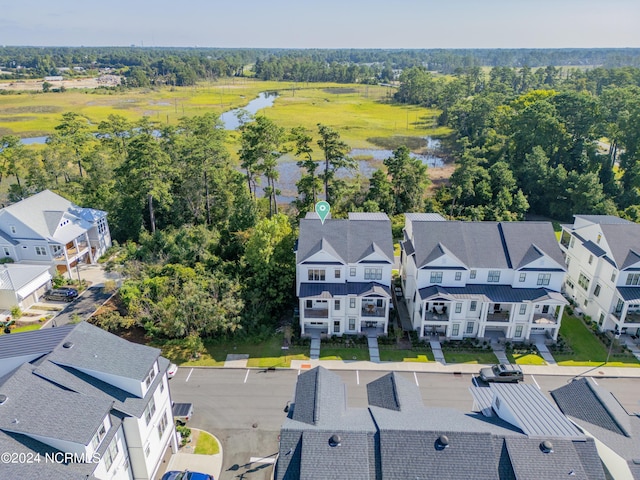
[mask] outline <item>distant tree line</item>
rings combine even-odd
[[[254,65],[252,75],[265,80],[358,82],[389,81],[394,78],[394,72],[418,66],[444,74],[450,74],[476,67],[524,67],[535,68],[549,66],[589,67],[598,66],[609,68],[629,66],[640,67],[640,49],[415,49],[411,50],[389,49],[243,49],[133,47],[0,47],[0,78],[14,79],[27,78],[41,78],[48,75],[58,75],[61,68],[73,69],[64,73],[72,76],[74,67],[81,67],[87,71],[105,68],[115,69],[125,76],[125,86],[144,87],[152,85],[164,85],[189,86],[199,80],[250,74],[244,67]]]

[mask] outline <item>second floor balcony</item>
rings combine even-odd
[[[533,324],[540,325],[550,325],[557,324],[558,322],[554,315],[547,313],[534,313],[533,318]]]
[[[486,321],[491,322],[509,322],[510,318],[510,310],[497,310],[493,311],[488,311]]]
[[[361,310],[361,316],[366,317],[386,317],[386,307],[384,306],[379,307],[373,304],[364,304]]]
[[[307,318],[328,318],[328,308],[305,308],[304,311],[304,317]]]
[[[64,247],[52,250],[53,256],[55,261],[65,261],[65,250],[66,252],[66,256],[71,260],[78,256],[84,254],[88,250],[89,246],[88,242],[84,241],[79,241],[75,243],[71,242]]]

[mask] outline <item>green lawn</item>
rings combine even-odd
[[[460,351],[443,348],[443,353],[447,363],[460,363],[483,364],[493,364],[497,363],[497,359],[492,351]]]
[[[219,445],[216,439],[211,435],[206,432],[201,431],[198,436],[194,453],[199,454],[212,455],[220,453]]]
[[[547,365],[543,358],[536,354],[514,354],[508,353],[507,356],[510,362],[522,365]]]
[[[573,316],[569,316],[565,313],[563,317],[560,330],[560,334],[565,341],[573,350],[573,354],[567,354],[553,353],[554,357],[559,365],[570,366],[598,366],[605,362],[607,357],[608,349],[590,329],[579,319]],[[607,366],[631,366],[640,367],[640,363],[636,358],[629,354],[622,357],[616,356],[614,360],[607,363]]]
[[[321,344],[320,353],[320,360],[340,360],[349,361],[349,360],[356,361],[368,361],[370,360],[368,348],[335,348],[331,347],[323,348]]]
[[[405,349],[386,349],[380,348],[379,352],[381,361],[404,362],[431,362],[435,361],[431,351],[417,351]]]
[[[16,328],[12,328],[11,331],[12,334],[38,330],[42,327],[41,323],[38,322],[36,323]],[[4,335],[3,330],[0,330],[0,335]]]

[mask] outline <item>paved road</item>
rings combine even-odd
[[[212,432],[222,441],[224,452],[223,471],[220,480],[269,480],[272,470],[272,464],[250,462],[252,457],[273,457],[278,448],[278,437],[280,426],[286,414],[282,411],[287,402],[292,399],[298,372],[294,370],[283,370],[271,371],[240,369],[192,369],[184,366],[170,383],[173,400],[179,402],[193,402],[195,413],[189,425]],[[411,372],[398,373],[418,385],[426,406],[455,408],[467,412],[472,409],[473,401],[468,389],[476,376],[469,374]],[[628,412],[640,412],[640,378],[599,378],[590,380],[613,392]],[[347,385],[349,407],[367,407],[366,384],[382,376],[387,372],[370,370],[354,371],[335,370]],[[548,392],[565,384],[572,379],[568,376],[526,375],[525,382],[535,384],[550,398]]]
[[[91,316],[112,294],[103,292],[103,287],[100,285],[95,287],[91,287],[84,292],[73,302],[67,305],[65,309],[51,320],[46,323],[43,328],[55,326],[60,326],[72,322],[76,314],[80,320],[85,320]]]

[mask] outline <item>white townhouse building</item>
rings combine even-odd
[[[566,255],[566,263],[568,271],[564,286],[566,294],[574,300],[579,308],[595,322],[601,331],[616,330],[623,334],[640,335],[640,225],[614,216],[602,215],[574,215],[574,225],[563,225],[560,244]]]
[[[10,258],[17,263],[25,263],[50,265],[52,275],[56,270],[71,277],[73,267],[79,262],[95,264],[98,258],[112,245],[106,212],[90,208],[82,208],[49,190],[45,190],[14,204],[0,209],[0,258]]]
[[[532,335],[543,334],[549,339],[557,340],[564,306],[568,303],[560,292],[565,273],[564,260],[551,224],[547,222],[474,222],[446,221],[431,214],[405,214],[404,240],[401,244],[401,274],[405,298],[414,329],[419,332],[420,337],[436,334],[451,339],[498,337],[513,341],[528,341]]]
[[[301,334],[308,334],[310,329],[315,328],[327,335],[359,334],[368,328],[375,328],[378,334],[387,334],[391,295],[390,291],[394,256],[390,219],[383,213],[349,213],[349,218],[344,220],[326,219],[323,225],[316,213],[309,213],[306,218],[301,220],[296,251],[296,293],[299,299]]]
[[[13,452],[26,461],[4,462],[0,468],[0,477],[10,479],[35,478],[63,480],[88,479],[146,480],[155,478],[167,448],[177,451],[177,440],[172,413],[172,405],[166,373],[169,361],[159,355],[161,350],[129,342],[83,321],[78,324],[0,336],[0,452]]]

